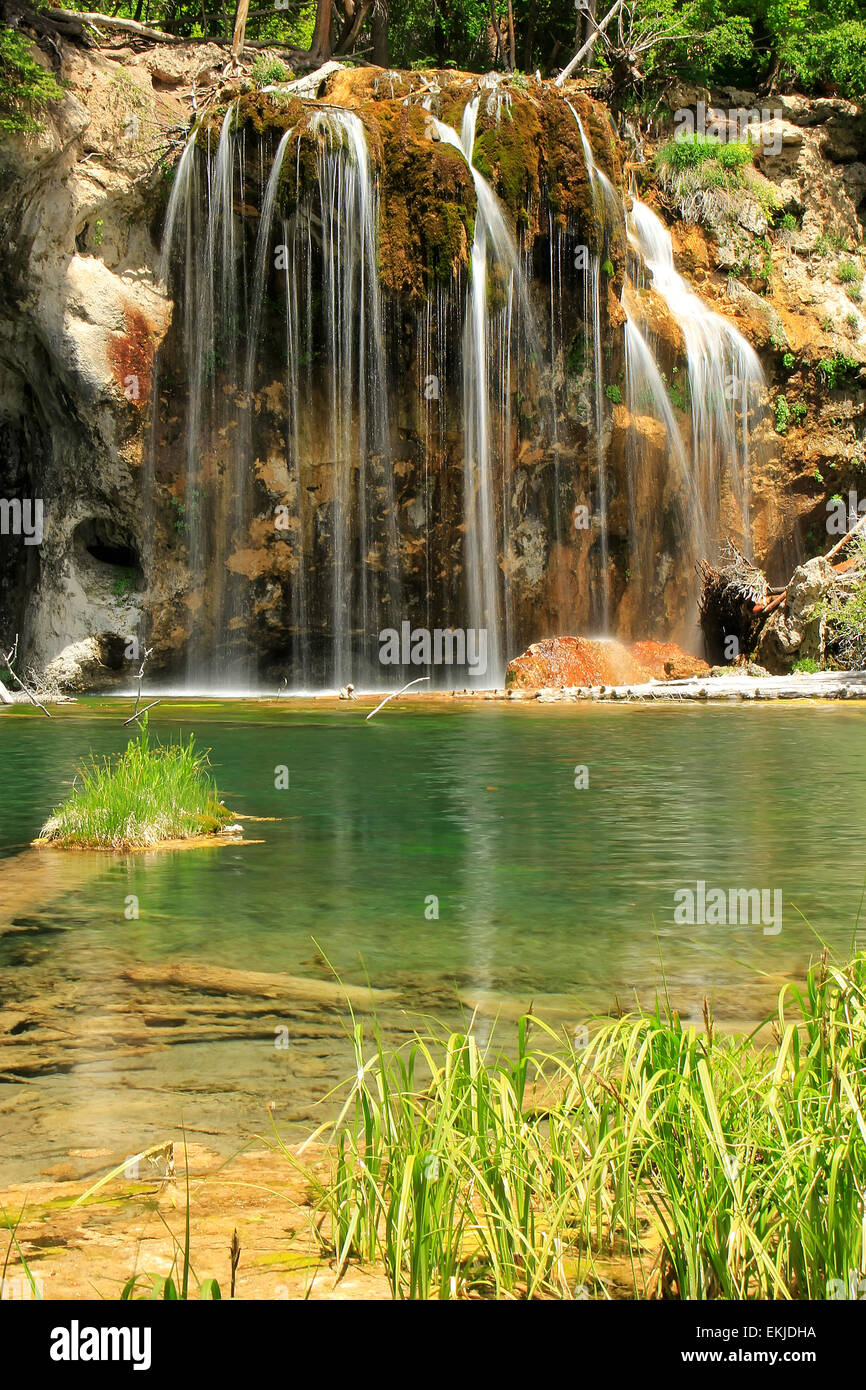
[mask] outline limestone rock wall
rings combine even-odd
[[[149,449],[153,359],[171,331],[173,304],[159,284],[159,234],[171,172],[203,88],[220,81],[225,51],[210,45],[134,52],[119,45],[85,53],[64,45],[65,99],[43,115],[40,135],[6,139],[0,153],[0,466],[3,495],[43,499],[45,539],[37,548],[3,536],[0,552],[0,641],[21,633],[27,658],[42,665],[59,659],[69,685],[97,686],[130,680],[129,637],[149,632],[162,670],[178,671],[196,614],[189,607],[179,464],[160,479],[156,510],[145,515],[143,472]],[[866,498],[864,391],[866,320],[843,262],[864,274],[863,223],[866,171],[862,114],[845,102],[781,97],[781,152],[758,163],[795,227],[775,225],[747,204],[724,219],[683,220],[657,187],[648,162],[638,170],[643,195],[672,223],[679,268],[719,312],[732,318],[759,351],[771,384],[775,438],[752,480],[756,559],[781,583],[797,563],[824,548],[827,501],[855,489]],[[588,477],[592,473],[583,363],[558,363],[569,437],[558,453],[523,440],[515,467],[515,521],[501,569],[512,577],[521,643],[553,631],[582,630],[591,612],[598,559],[582,535],[550,533],[532,500],[570,476],[569,448]],[[403,98],[437,82],[436,75],[334,72],[320,95],[338,106],[378,102],[391,179],[383,187],[382,279],[409,319],[425,273],[449,257],[466,260],[472,192],[451,189],[455,216],[438,216],[435,187],[419,184],[413,153],[424,117]],[[516,127],[510,150],[489,151],[485,170],[514,216],[539,216],[539,151],[554,217],[593,217],[584,177],[574,178],[575,136],[546,99]],[[680,636],[692,578],[678,573],[675,539],[659,528],[651,593],[628,588],[625,406],[614,402],[607,430],[608,463],[617,485],[611,503],[613,590],[622,636]],[[293,567],[268,526],[245,536],[238,562],[255,581],[254,642],[276,670],[287,637],[286,594]],[[393,412],[405,446],[396,457],[398,503],[420,532],[432,520],[419,512],[417,369]],[[461,520],[448,514],[460,464],[460,439],[451,431],[443,441],[437,570],[446,581],[454,562],[453,535]],[[576,93],[600,161],[620,184],[628,148],[610,135],[606,118]],[[263,450],[255,469],[268,506],[285,494],[279,460],[279,421],[274,420],[272,450]],[[604,318],[613,374],[619,365],[621,264],[613,264]],[[459,74],[439,95],[446,116],[465,99]],[[674,362],[681,345],[659,306],[659,329]],[[543,305],[549,273],[542,256],[534,265],[536,299]],[[328,514],[327,460],[321,460],[321,530]],[[404,558],[409,569],[422,558],[408,527]],[[668,505],[661,484],[643,500],[650,511]],[[417,241],[419,200],[426,199],[428,238]],[[646,421],[646,450],[664,450]],[[666,134],[650,131],[647,155]]]

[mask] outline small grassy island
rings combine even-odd
[[[145,714],[138,738],[131,741],[119,758],[94,759],[79,770],[76,786],[68,799],[54,810],[42,828],[40,840],[61,846],[123,850],[153,846],[171,840],[189,840],[218,833],[230,820],[232,815],[222,802],[208,768],[208,752],[197,747],[193,734],[186,743],[164,745],[151,741]]]

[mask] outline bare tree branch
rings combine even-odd
[[[13,669],[12,663],[17,659],[19,635],[16,633],[15,642],[9,652],[3,654],[3,661],[12,677],[34,705],[40,708],[47,717],[51,717],[50,713],[45,707],[33,694]]]
[[[555,85],[563,85],[568,79],[572,73],[579,65],[587,53],[594,47],[599,35],[603,34],[609,23],[619,13],[625,0],[615,0],[614,5],[598,26],[595,33],[585,42],[555,80]]]

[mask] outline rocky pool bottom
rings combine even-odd
[[[87,700],[54,709],[52,722],[18,704],[0,713],[0,1142],[2,1186],[44,1178],[74,1178],[179,1134],[225,1156],[275,1121],[298,1138],[333,1112],[330,1092],[353,1071],[347,992],[357,1020],[397,1043],[428,1020],[457,1027],[473,1016],[482,1043],[494,1027],[503,1043],[526,1008],[574,1035],[590,1014],[650,1002],[661,987],[684,1019],[698,1020],[708,995],[720,1028],[759,1022],[785,980],[800,978],[821,937],[844,956],[852,948],[863,890],[864,712],[859,703],[622,706],[403,698],[366,722],[372,701],[164,702],[150,716],[159,738],[194,734],[208,748],[219,788],[234,809],[278,819],[256,828],[261,844],[123,855],[32,849],[29,844],[89,753],[119,752],[129,739],[124,701]]]

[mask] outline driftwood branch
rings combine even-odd
[[[137,711],[122,724],[124,728],[133,722],[139,719],[151,709],[157,706],[162,701],[158,699],[139,711]]]
[[[19,637],[16,633],[15,641],[9,652],[3,654],[3,661],[10,675],[24,692],[33,704],[42,710],[46,717],[51,718],[50,712],[35,696],[14,670],[12,664],[17,659]]]
[[[138,687],[133,718],[137,714],[140,702],[142,690],[142,684],[147,661],[152,652],[152,648],[145,648],[140,668],[138,674]],[[124,721],[127,723],[131,721]]]
[[[848,546],[858,533],[863,533],[866,526],[866,513],[822,558],[830,562]],[[786,585],[770,602],[756,607],[755,612],[760,614],[763,619],[783,604],[787,598],[789,585]]]
[[[586,55],[593,49],[598,39],[599,35],[603,34],[608,25],[622,8],[624,0],[615,0],[614,4],[607,14],[597,26],[592,34],[581,47],[555,80],[555,85],[563,85],[583,60]]]
[[[116,29],[158,42],[181,43],[185,40],[134,20],[106,15],[96,12],[75,12],[57,8],[51,11],[52,17],[67,21],[77,21],[96,28]]]
[[[397,697],[414,685],[429,680],[431,677],[420,677],[407,683],[398,691],[387,695],[373,711],[365,717],[365,722],[368,721],[392,699]]]

